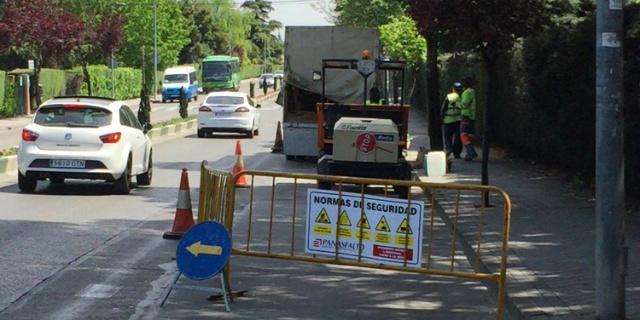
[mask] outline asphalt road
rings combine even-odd
[[[273,103],[263,103],[259,137],[252,139],[231,135],[219,135],[213,138],[199,139],[193,133],[156,142],[154,146],[154,180],[151,186],[137,188],[128,196],[112,195],[110,186],[102,183],[71,181],[59,186],[41,182],[35,194],[19,194],[15,176],[0,178],[0,271],[0,319],[209,319],[213,318],[266,319],[298,318],[311,319],[399,319],[403,318],[456,319],[492,319],[494,302],[483,285],[475,281],[427,276],[248,257],[233,257],[232,288],[249,290],[248,297],[236,299],[232,313],[226,313],[220,302],[208,302],[206,293],[180,289],[173,292],[162,309],[159,304],[165,290],[176,274],[175,254],[176,242],[162,239],[162,233],[170,229],[174,215],[181,169],[188,167],[193,201],[196,209],[200,163],[206,159],[213,168],[230,169],[235,161],[234,151],[237,138],[242,142],[245,168],[252,169],[310,173],[315,171],[314,162],[286,161],[283,155],[270,153],[277,120],[281,119],[281,108]],[[245,230],[248,219],[245,208],[248,195],[245,189],[239,196],[240,201],[235,221],[238,230]],[[277,205],[275,232],[281,236],[290,231],[282,223],[291,206]],[[272,194],[263,189],[256,194],[257,205],[264,211]],[[256,228],[255,241],[264,241],[267,231]],[[288,242],[279,240],[273,249],[286,250]],[[278,198],[290,199],[291,195],[280,188]],[[263,228],[266,220],[263,216],[255,218]],[[302,241],[305,235],[298,231],[296,241]],[[209,280],[198,285],[212,286],[214,282]],[[181,280],[185,284],[198,284],[191,281]],[[464,256],[457,263],[464,264]]]
[[[20,117],[7,119],[0,119],[0,150],[1,150],[19,145],[22,128],[31,121],[31,117],[24,116]],[[179,117],[179,111],[178,102],[168,103],[154,102],[152,105],[151,122],[155,123]],[[189,115],[196,115],[199,106],[206,95],[200,93],[198,101],[190,101],[188,111]],[[240,82],[240,92],[249,93],[249,85],[251,81],[257,81],[257,79],[247,79]],[[126,100],[126,102],[136,114],[139,106],[139,99]],[[256,91],[256,94],[261,94],[261,92]],[[255,89],[258,90],[257,84]]]

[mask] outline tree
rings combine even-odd
[[[471,2],[464,0],[429,0],[425,1],[409,0],[410,11],[422,27],[431,29],[437,26],[440,34],[446,33],[456,52],[465,51],[475,53],[480,57],[488,77],[485,98],[482,113],[483,124],[482,145],[482,185],[488,185],[488,161],[490,153],[490,140],[491,130],[489,118],[491,108],[495,101],[496,67],[498,60],[512,49],[515,43],[520,39],[538,32],[542,32],[551,19],[553,9],[557,7],[556,0],[490,0],[479,2]]]
[[[154,78],[151,69],[153,65],[154,27],[154,7],[157,12],[157,24],[158,30],[157,37],[159,68],[174,65],[178,62],[178,56],[183,47],[189,43],[189,27],[182,14],[179,3],[175,1],[137,0],[121,0],[118,5],[122,7],[127,20],[124,26],[125,39],[119,52],[119,57],[126,65],[136,67],[141,66],[146,70],[145,74],[148,80]]]
[[[240,7],[247,9],[253,16],[253,20],[251,23],[251,28],[249,32],[249,36],[255,47],[263,53],[263,61],[265,65],[269,57],[273,57],[275,51],[271,49],[282,47],[282,41],[274,36],[272,32],[282,28],[282,23],[276,20],[269,20],[269,13],[274,10],[270,1],[258,0],[250,0],[243,3]]]
[[[390,22],[379,27],[380,37],[384,52],[393,59],[397,59],[407,61],[410,67],[415,67],[419,64],[423,63],[426,59],[427,44],[425,39],[418,33],[415,21],[405,15],[397,17],[393,17]],[[407,96],[412,96],[415,84],[415,77],[409,87]]]
[[[362,27],[371,27],[376,28],[382,25],[389,23],[393,17],[396,17],[404,14],[405,4],[403,0],[336,0],[336,5],[335,9],[336,15],[336,25],[348,25]]]
[[[120,47],[124,39],[124,32],[123,28],[126,20],[121,11],[122,8],[116,5],[110,0],[86,0],[82,1],[72,0],[54,0],[59,7],[66,8],[81,19],[85,27],[82,34],[82,42],[73,50],[75,61],[82,66],[83,74],[83,80],[87,84],[88,94],[92,95],[92,86],[91,79],[88,69],[88,64],[99,63],[104,64],[108,57],[112,56]]]
[[[37,0],[21,1],[17,0],[7,3],[3,18],[0,22],[0,49],[8,49],[12,50],[25,59],[33,59],[35,66],[32,82],[32,92],[37,105],[41,104],[41,92],[38,84],[41,69],[46,62],[55,62],[60,60],[82,42],[82,35],[84,28],[82,21],[74,15],[58,7],[54,6],[52,2],[47,0]]]
[[[445,30],[441,26],[445,26],[452,15],[456,14],[456,11],[450,12],[443,8],[445,0],[407,0],[408,7],[407,10],[416,22],[422,35],[428,40],[427,55],[427,88],[428,110],[430,145],[432,150],[443,150],[442,126],[440,111],[440,95],[438,59],[441,38],[445,35]]]

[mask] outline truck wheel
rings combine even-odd
[[[53,178],[49,178],[50,182],[54,184],[60,184],[64,183],[65,179],[66,178],[56,177],[51,177]]]
[[[199,129],[198,128],[197,133],[198,138],[204,138],[205,136],[205,134],[203,130]]]
[[[295,160],[295,156],[291,155],[286,155],[286,160],[291,160],[289,161],[294,160]]]

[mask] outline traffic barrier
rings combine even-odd
[[[279,120],[277,123],[277,127],[275,140],[274,145],[272,148],[272,153],[282,153],[283,151],[283,145],[282,132],[281,123]]]
[[[239,175],[238,179],[236,179],[235,184],[236,187],[248,187],[248,185],[245,178],[242,174],[244,170],[243,158],[242,153],[240,142],[241,141],[237,140],[236,145],[235,154],[236,156],[236,160],[232,169],[232,174],[235,175]]]
[[[180,239],[194,224],[188,177],[188,172],[186,168],[183,168],[182,171],[179,191],[176,212],[173,225],[171,231],[168,231],[163,234],[163,239]]]
[[[496,294],[496,319],[502,319],[504,314],[508,243],[511,212],[511,199],[504,191],[496,187],[486,186],[375,179],[261,171],[244,171],[230,178],[224,206],[224,224],[233,237],[233,255],[280,259],[284,260],[371,268],[484,281]],[[250,178],[248,194],[236,192],[236,181]],[[392,196],[394,189],[410,188],[407,200]],[[495,207],[484,207],[484,195],[492,195]],[[330,198],[324,205],[312,206],[311,202],[323,204],[322,200],[316,200],[316,194]],[[368,211],[370,202],[376,210],[391,210],[386,214]],[[331,191],[315,189],[320,184],[333,186]],[[246,217],[233,225],[236,213]],[[473,237],[473,241],[463,241],[463,235]],[[306,227],[298,221],[306,216]],[[398,206],[384,205],[388,203],[400,202]],[[393,262],[380,262],[376,259],[387,259]],[[489,216],[493,224],[486,223]],[[314,252],[321,249],[329,252]],[[414,210],[420,213],[414,217]]]
[[[201,163],[201,174],[199,199],[198,214],[197,219],[198,223],[206,221],[215,221],[220,223],[224,223],[224,212],[226,212],[226,206],[230,192],[229,186],[231,182],[232,174],[227,171],[213,169],[208,166],[208,162],[206,160]]]

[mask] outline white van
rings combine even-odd
[[[164,103],[168,101],[179,100],[180,88],[184,88],[187,102],[192,99],[195,101],[198,97],[198,82],[196,78],[196,69],[192,66],[181,66],[179,67],[167,68],[164,73],[164,77],[162,87],[162,102]]]

